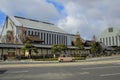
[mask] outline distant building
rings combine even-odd
[[[96,39],[98,42],[102,42],[104,45],[109,46],[120,46],[120,28],[116,27],[110,27],[106,29],[97,36]]]

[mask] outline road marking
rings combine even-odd
[[[26,73],[30,71],[28,71],[8,71],[5,73]]]
[[[105,74],[99,75],[102,77],[109,76],[120,75],[120,73],[113,73],[111,74]]]
[[[89,72],[81,72],[78,74],[82,75],[86,75],[91,73]]]
[[[98,69],[111,68],[119,68],[120,66],[105,66],[101,67],[97,67],[87,68],[80,68],[83,70],[87,70]]]

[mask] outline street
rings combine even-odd
[[[35,64],[9,64],[2,66],[4,64],[1,64],[2,67],[0,69],[0,80],[120,80],[120,60],[119,62],[117,57],[116,61],[114,57],[114,61],[106,59],[110,62],[108,62],[101,60],[93,64],[94,63],[89,61],[87,62],[73,62],[57,63]],[[92,64],[87,64],[90,63]]]
[[[64,66],[66,67],[62,66],[58,67],[59,66],[51,67],[33,67],[17,68],[7,68],[3,69],[5,68],[0,69],[0,80],[120,80],[120,63],[115,63],[117,64],[109,64],[105,65],[107,64],[101,65],[87,65],[81,66],[83,65],[79,66]]]

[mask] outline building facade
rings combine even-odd
[[[63,45],[67,46],[67,52],[73,54],[75,54],[76,52],[76,48],[77,47],[73,46],[73,42],[74,42],[76,36],[74,34],[70,34],[59,28],[55,25],[50,23],[34,20],[21,17],[13,16],[7,16],[6,19],[5,23],[3,27],[2,34],[1,32],[1,37],[0,42],[1,40],[0,47],[0,55],[6,54],[10,56],[12,51],[12,55],[24,55],[23,51],[20,49],[24,46],[23,43],[27,40],[31,40],[32,43],[36,48],[37,46],[38,52],[37,56],[38,55],[45,55],[52,54],[51,52],[51,48],[53,44],[59,45],[60,44],[65,44]],[[77,54],[84,53],[89,53],[89,50],[87,49],[85,50],[79,50],[77,53]],[[33,56],[35,54],[36,56],[36,53],[32,52]]]
[[[59,44],[63,44],[67,46],[69,45],[69,46],[73,45],[71,44],[74,39],[75,39],[75,35],[71,34],[69,34],[63,30],[59,28],[55,25],[50,23],[44,22],[39,21],[25,18],[14,16],[10,17],[12,16],[9,17],[9,15],[6,19],[2,32],[1,37],[1,43],[14,43],[23,44],[23,42],[24,42],[26,38],[28,38],[32,41],[37,42],[39,42],[39,44],[48,45]]]
[[[110,27],[106,29],[102,32],[102,33],[97,36],[96,39],[98,42],[102,42],[104,45],[109,46],[120,46],[120,28],[116,27]]]

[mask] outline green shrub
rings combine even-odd
[[[75,57],[75,60],[85,60],[87,58],[85,57]]]
[[[40,59],[33,59],[36,61],[54,61],[59,59],[57,58],[44,58]]]

